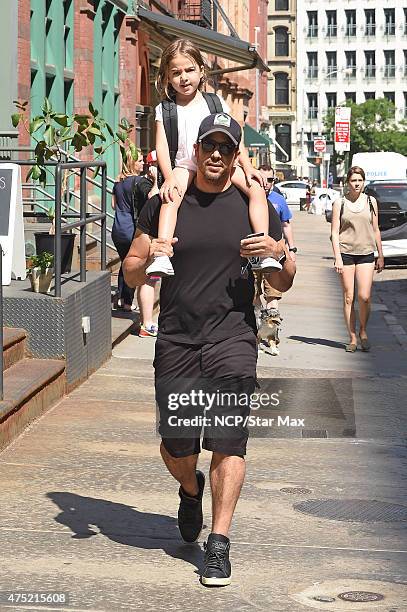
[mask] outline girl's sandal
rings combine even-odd
[[[353,343],[350,343],[345,345],[345,351],[347,352],[354,353],[357,349],[357,345]]]
[[[362,351],[367,352],[369,351],[371,347],[370,343],[367,338],[362,338],[359,336],[360,341],[361,345]]]

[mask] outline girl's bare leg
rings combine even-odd
[[[374,263],[364,263],[356,266],[356,277],[358,293],[359,311],[359,321],[360,323],[359,334],[361,338],[367,338],[366,328],[370,313],[371,303],[371,292],[374,273]]]
[[[195,174],[191,171],[185,168],[177,167],[172,170],[181,189],[181,195],[175,189],[173,192],[173,198],[172,202],[162,202],[159,219],[158,237],[170,240],[173,238],[177,219],[178,210],[185,193],[188,187],[191,183]]]
[[[344,317],[351,344],[357,344],[356,333],[356,320],[354,306],[354,297],[355,275],[355,265],[347,265],[343,267],[343,272],[340,276],[342,282],[343,292],[343,309]]]
[[[267,200],[264,190],[254,179],[250,188],[248,187],[244,173],[241,167],[237,166],[234,171],[231,178],[233,184],[247,195],[249,199],[249,217],[253,232],[254,233],[258,233],[262,232],[266,235],[269,235],[269,216]]]

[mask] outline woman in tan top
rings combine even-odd
[[[365,174],[362,168],[355,166],[349,169],[346,180],[348,190],[346,196],[338,199],[333,203],[331,229],[331,238],[335,260],[334,266],[341,279],[344,297],[344,317],[350,338],[350,342],[344,346],[347,352],[353,352],[357,351],[356,318],[354,306],[355,279],[357,283],[359,308],[359,337],[362,350],[367,352],[370,348],[366,328],[370,312],[371,291],[374,269],[381,273],[384,267],[384,262],[380,232],[378,224],[378,209],[376,200],[363,193],[365,178]],[[374,252],[377,248],[378,258],[375,265]]]

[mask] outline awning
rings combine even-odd
[[[241,69],[259,68],[259,70],[269,72],[270,70],[267,65],[258,54],[253,44],[241,40],[233,37],[224,35],[209,29],[205,28],[155,12],[146,9],[138,5],[137,14],[141,21],[146,23],[153,28],[160,34],[165,36],[171,40],[175,38],[187,38],[197,45],[201,51],[227,59],[241,65]]]
[[[268,148],[274,143],[265,135],[261,134],[254,129],[249,125],[245,124],[243,128],[244,136],[244,143],[245,147],[250,148]]]

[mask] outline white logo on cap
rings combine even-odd
[[[216,125],[220,125],[228,127],[230,127],[231,123],[231,119],[228,115],[221,113],[220,113],[215,116],[213,124]]]

